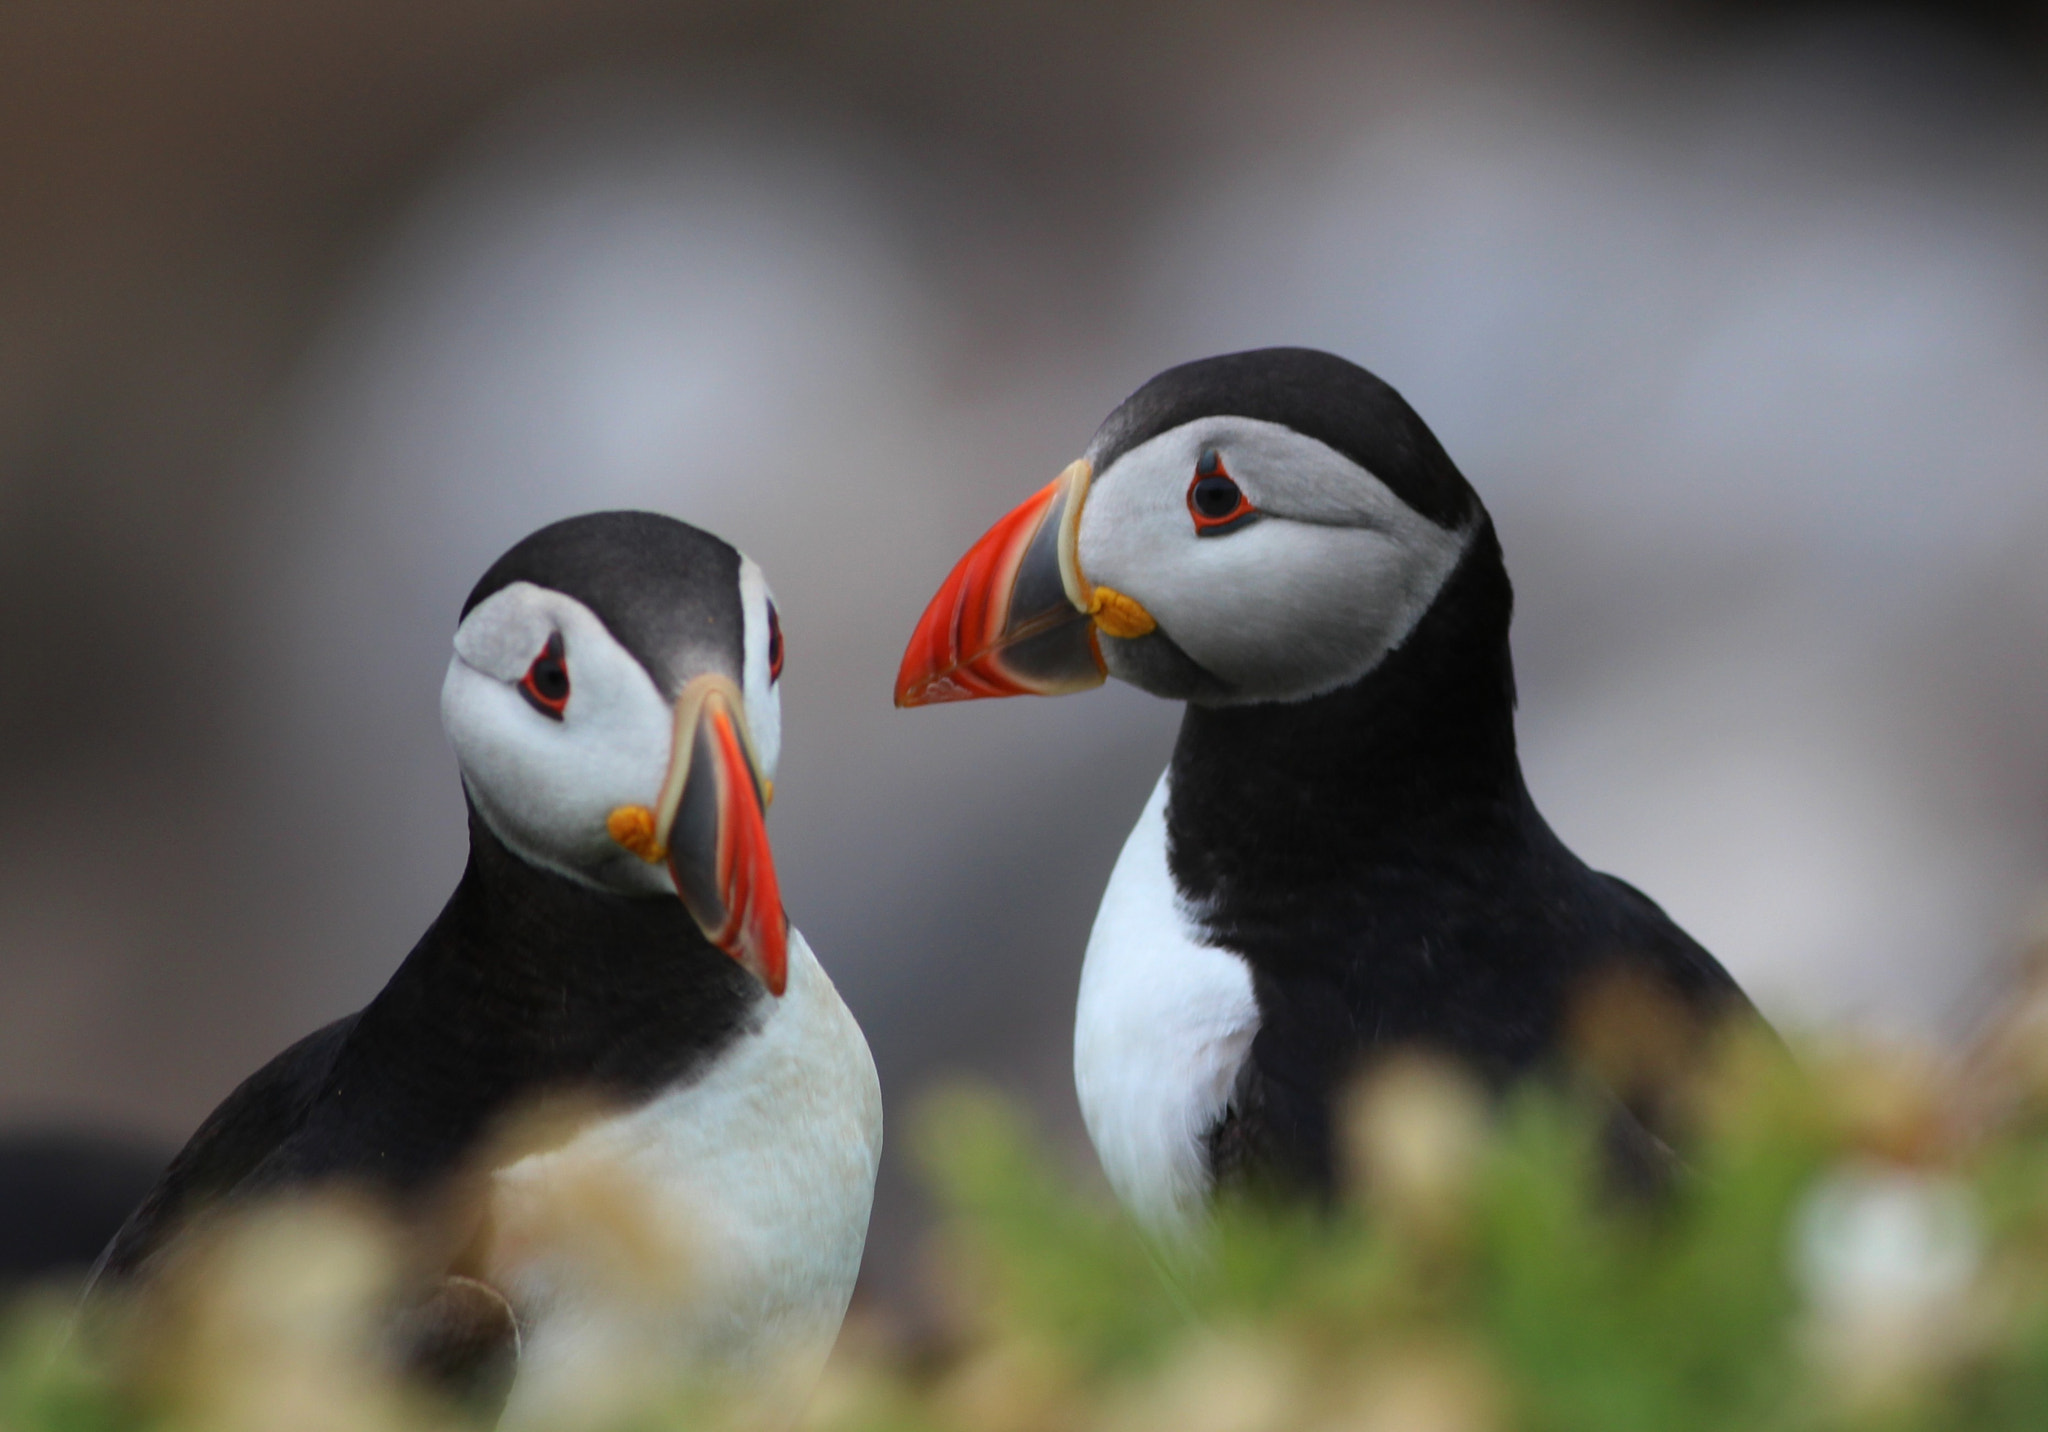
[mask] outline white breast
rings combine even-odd
[[[679,1376],[713,1379],[759,1401],[769,1422],[790,1421],[801,1406],[837,1334],[858,1273],[882,1142],[880,1087],[865,1039],[798,931],[790,930],[787,992],[769,1006],[764,1025],[727,1048],[701,1076],[622,1116],[591,1125],[562,1146],[507,1166],[494,1174],[485,1274],[519,1310],[523,1338],[518,1375],[503,1427],[557,1424],[569,1405],[591,1420],[592,1399],[617,1398]]]
[[[1237,955],[1202,942],[1168,871],[1165,816],[1169,777],[1163,774],[1114,868],[1089,941],[1080,986],[1075,1035],[1075,1078],[1084,1120],[1112,1188],[1134,1216],[1164,1232],[1180,1231],[1200,1215],[1212,1184],[1202,1141],[1224,1111],[1259,1021],[1249,970]]]

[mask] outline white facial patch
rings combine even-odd
[[[1378,477],[1323,443],[1271,422],[1226,416],[1202,418],[1152,438],[1116,459],[1091,485],[1079,526],[1079,560],[1087,580],[1137,599],[1181,651],[1230,690],[1229,703],[1302,700],[1333,690],[1363,677],[1408,635],[1456,567],[1471,530],[1448,531],[1408,506]],[[1202,454],[1213,449],[1260,517],[1231,531],[1200,537],[1188,507],[1188,491]]]
[[[519,581],[502,589],[471,610],[458,629],[442,695],[442,718],[470,796],[495,834],[526,860],[587,884],[634,893],[674,893],[668,872],[621,849],[609,836],[606,819],[619,805],[654,805],[667,773],[672,741],[672,710],[647,672],[589,609],[569,596]],[[558,721],[534,707],[520,694],[519,683],[553,636],[559,634],[569,683],[569,696]]]
[[[749,558],[741,556],[740,587],[743,612],[743,693],[750,730],[763,779],[774,781],[779,759],[781,718],[779,684],[772,676],[771,644],[773,598],[760,567]]]

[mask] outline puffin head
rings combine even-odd
[[[706,936],[780,996],[786,980],[787,926],[764,822],[779,753],[782,638],[774,602],[758,566],[720,539],[667,516],[607,511],[559,521],[520,541],[491,566],[465,602],[442,694],[442,714],[470,802],[491,831],[526,863],[622,897],[680,898]]]
[[[1141,387],[1107,418],[1084,455],[987,533],[956,566],[918,624],[898,675],[898,706],[1021,694],[1057,694],[1092,687],[1111,675],[1159,695],[1210,706],[1300,701],[1349,685],[1367,674],[1408,635],[1456,567],[1485,515],[1479,500],[1422,421],[1392,388],[1352,362],[1308,348],[1275,348],[1204,359],[1167,370]]]

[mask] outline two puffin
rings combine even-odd
[[[419,1365],[492,1402],[509,1391],[508,1422],[533,1421],[605,1324],[608,1289],[548,1243],[550,1202],[569,1205],[593,1169],[632,1188],[689,1241],[688,1277],[628,1312],[671,1367],[758,1383],[773,1401],[801,1401],[837,1334],[860,1264],[881,1145],[878,1076],[861,1031],[783,908],[764,823],[780,747],[782,632],[760,568],[720,539],[664,516],[611,511],[557,522],[516,544],[485,573],[464,604],[440,701],[469,808],[469,864],[446,906],[375,1000],[296,1043],[248,1079],[206,1120],[100,1259],[99,1280],[144,1281],[176,1257],[195,1213],[326,1184],[371,1190],[426,1226],[405,1322]],[[559,1116],[523,1143],[505,1144],[509,1129],[539,1101],[555,1101]]]
[[[1272,349],[1207,359],[1159,374],[1108,417],[1083,457],[974,544],[924,613],[898,675],[899,705],[1088,689],[1111,675],[1187,706],[1173,756],[1115,866],[1087,948],[1076,1023],[1074,1072],[1088,1130],[1115,1191],[1145,1223],[1188,1226],[1220,1185],[1333,1185],[1333,1107],[1346,1081],[1378,1052],[1418,1043],[1461,1058],[1497,1085],[1559,1064],[1575,999],[1599,979],[1625,975],[1703,1021],[1754,1014],[1729,975],[1644,895],[1578,861],[1535,810],[1516,757],[1508,579],[1489,514],[1425,425],[1391,388],[1345,360],[1305,349]],[[764,822],[780,746],[781,630],[760,569],[718,538],[650,513],[601,513],[542,528],[494,563],[464,604],[441,704],[468,798],[471,858],[447,906],[373,1002],[298,1042],[238,1087],[201,1127],[100,1259],[99,1280],[145,1281],[175,1260],[198,1213],[323,1184],[368,1188],[423,1217],[407,1327],[424,1365],[504,1397],[508,1422],[545,1420],[550,1382],[587,1352],[610,1295],[533,1232],[593,1161],[624,1174],[697,1237],[695,1274],[664,1303],[634,1308],[676,1364],[802,1396],[831,1347],[859,1267],[879,1157],[882,1113],[874,1065],[859,1029],[783,909]],[[1617,1138],[1643,1162],[1669,1155],[1653,1110],[1615,1089]],[[519,1144],[503,1137],[523,1109],[570,1097],[569,1112]]]
[[[1106,419],[1082,457],[973,545],[919,621],[897,677],[897,705],[1085,690],[1112,676],[1186,706],[1173,756],[1115,865],[1086,950],[1075,1028],[1075,1079],[1086,1126],[1114,1191],[1144,1224],[1185,1229],[1219,1187],[1248,1183],[1325,1192],[1334,1185],[1333,1108],[1348,1080],[1381,1052],[1419,1045],[1462,1060],[1494,1086],[1562,1066],[1575,1003],[1602,981],[1627,981],[1699,1025],[1754,1012],[1726,970],[1643,893],[1582,863],[1544,823],[1523,780],[1515,741],[1509,579],[1489,513],[1423,421],[1393,389],[1357,365],[1320,351],[1276,347],[1175,366],[1144,384]],[[1660,1179],[1672,1155],[1654,1101],[1615,1087],[1612,1138],[1624,1172]]]

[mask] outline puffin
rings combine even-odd
[[[914,630],[896,680],[897,706],[1084,691],[1113,677],[1185,706],[1172,755],[1114,865],[1085,950],[1074,1032],[1074,1077],[1085,1124],[1114,1193],[1143,1225],[1174,1232],[1197,1223],[1220,1189],[1331,1198],[1343,1163],[1338,1132],[1348,1088],[1377,1061],[1408,1049],[1458,1061],[1495,1092],[1534,1075],[1593,1085],[1623,1188],[1661,1187],[1683,1166],[1671,1087],[1625,1057],[1588,1078],[1576,1048],[1589,1006],[1642,1016],[1641,1039],[1692,1049],[1724,1022],[1756,1015],[1727,970],[1638,889],[1586,866],[1551,830],[1532,800],[1517,756],[1509,578],[1491,516],[1430,429],[1393,388],[1352,361],[1309,348],[1270,348],[1199,359],[1154,376],[1108,416],[1080,458],[976,541],[947,577]]]
[[[463,603],[440,700],[468,808],[468,863],[446,905],[374,1000],[295,1043],[239,1085],[199,1128],[100,1257],[93,1287],[145,1286],[177,1261],[206,1214],[324,1188],[371,1194],[401,1218],[411,1265],[392,1335],[405,1366],[513,1426],[545,1421],[611,1339],[627,1334],[671,1371],[719,1382],[786,1408],[801,1404],[837,1334],[861,1263],[883,1133],[878,1075],[859,1027],[783,906],[765,823],[781,746],[782,628],[761,568],[719,538],[667,516],[619,510],[572,517],[530,534],[490,566]],[[629,1211],[626,1244],[672,1237],[686,1275],[628,1290],[563,1244],[597,1205]]]

